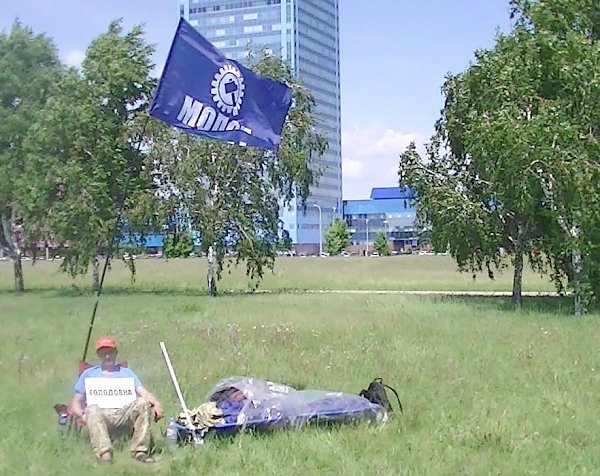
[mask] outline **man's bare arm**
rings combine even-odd
[[[84,395],[77,393],[75,393],[72,399],[71,406],[71,408],[73,412],[73,414],[79,418],[83,418],[84,411],[83,406]]]
[[[136,388],[136,390],[139,396],[145,399],[152,405],[156,421],[163,417],[164,413],[162,406],[158,400],[147,390],[142,386]]]

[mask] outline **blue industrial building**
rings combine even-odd
[[[408,247],[415,248],[419,243],[419,232],[415,223],[416,217],[416,208],[414,202],[415,194],[411,189],[394,187],[379,187],[373,188],[369,199],[359,200],[347,200],[343,201],[342,215],[348,226],[351,236],[350,249],[362,254],[367,250],[372,250],[373,243],[377,234],[383,232],[388,239],[391,249],[399,252],[406,251]],[[145,237],[145,241],[136,243],[153,252],[161,252],[163,245],[163,235],[154,234]],[[192,233],[195,245],[200,246],[200,240],[197,233]],[[121,243],[127,243],[131,242],[129,237],[124,237]],[[323,230],[328,226],[323,223]]]
[[[408,188],[388,187],[372,188],[370,199],[360,200],[347,200],[343,202],[343,215],[351,234],[351,245],[356,248],[358,246],[370,249],[376,236],[380,232],[385,233],[392,250],[400,251],[409,246],[414,247],[418,246],[418,231],[415,225],[416,213],[414,202],[414,191]]]

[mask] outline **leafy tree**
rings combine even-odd
[[[189,257],[193,251],[194,247],[193,239],[189,234],[185,233],[185,234],[179,236],[178,248],[179,256],[184,257]]]
[[[163,256],[168,259],[178,257],[178,253],[176,239],[176,235],[171,234],[164,237],[163,244]]]
[[[501,269],[505,266],[500,249],[506,250],[513,259],[513,302],[520,306],[524,257],[538,236],[538,226],[543,210],[540,206],[542,193],[536,178],[525,170],[528,164],[522,159],[527,153],[526,144],[505,148],[517,130],[524,129],[529,116],[524,110],[523,99],[533,96],[534,86],[528,58],[521,55],[522,39],[514,35],[508,37],[498,36],[494,50],[477,52],[475,64],[462,74],[448,77],[443,89],[446,99],[442,115],[436,126],[436,132],[427,148],[428,163],[423,165],[413,145],[401,156],[401,174],[418,184],[419,219],[432,225],[432,242],[435,249],[445,249],[447,244],[461,271],[479,272],[486,268],[489,276],[493,279],[495,269]]]
[[[582,314],[585,300],[589,302],[600,295],[600,266],[596,258],[600,244],[597,232],[600,221],[600,190],[597,185],[600,178],[599,148],[600,98],[600,44],[598,40],[600,29],[600,4],[593,0],[570,0],[540,3],[527,0],[513,1],[513,13],[516,23],[516,30],[529,39],[532,53],[536,60],[541,83],[538,91],[539,105],[532,113],[534,134],[529,144],[532,150],[529,158],[531,171],[536,175],[543,192],[545,205],[556,231],[544,235],[540,257],[551,267],[556,284],[562,289],[561,278],[565,278],[574,292],[575,315]]]
[[[288,231],[286,230],[282,230],[282,233],[277,245],[277,251],[291,251],[292,247],[293,244],[290,236]]]
[[[9,257],[13,263],[14,269],[15,291],[20,292],[24,290],[21,257],[26,238],[30,236],[35,237],[38,225],[36,217],[30,216],[28,220],[24,220],[23,209],[27,203],[25,191],[33,183],[26,173],[26,160],[23,143],[32,133],[31,125],[45,105],[61,72],[61,68],[56,49],[51,40],[43,35],[35,35],[31,29],[15,21],[8,34],[0,33],[0,228],[0,247]]]
[[[169,235],[165,238],[163,248],[163,253],[166,258],[189,257],[193,250],[193,241],[191,236],[186,233],[181,234],[175,234]]]
[[[373,245],[373,246],[378,252],[382,256],[390,256],[391,252],[388,240],[384,232],[377,232]]]
[[[351,236],[346,222],[338,217],[335,217],[330,226],[325,231],[326,246],[327,252],[333,255],[338,255],[347,247],[350,242]]]
[[[296,194],[303,206],[318,173],[311,166],[311,157],[318,157],[325,151],[327,142],[324,136],[315,132],[316,120],[313,97],[294,77],[289,67],[276,57],[263,54],[252,61],[250,67],[259,74],[288,83],[293,91],[294,103],[285,121],[281,145],[276,153],[255,148],[246,148],[189,136],[155,122],[150,123],[155,141],[151,150],[151,159],[156,163],[161,182],[160,192],[162,212],[171,215],[181,210],[190,225],[201,234],[202,252],[207,254],[209,264],[207,280],[210,295],[217,293],[216,281],[230,261],[225,259],[228,252],[235,255],[235,265],[245,260],[247,276],[257,285],[266,269],[273,269],[281,225],[279,218],[279,199],[286,207]]]
[[[598,169],[590,144],[598,144],[592,118],[597,122],[598,70],[589,64],[589,69],[576,66],[575,61],[587,62],[586,55],[598,58],[597,44],[593,52],[586,34],[594,23],[591,19],[599,8],[588,1],[571,0],[563,2],[513,2],[516,28],[508,35],[499,35],[493,50],[477,51],[475,61],[464,73],[449,77],[444,86],[446,102],[434,136],[427,148],[427,163],[422,162],[413,144],[400,156],[400,182],[416,187],[420,220],[432,226],[432,242],[437,249],[448,247],[462,270],[481,271],[484,266],[492,278],[494,270],[504,266],[500,253],[502,247],[510,253],[514,265],[513,302],[520,304],[523,262],[526,255],[538,271],[544,272],[553,267],[558,286],[562,276],[574,277],[579,273],[568,269],[564,257],[566,250],[581,250],[582,217],[599,196],[593,177]],[[583,6],[588,16],[577,17]],[[580,256],[580,251],[573,251],[573,257]],[[580,109],[589,116],[577,114]],[[533,253],[541,247],[544,253]],[[572,57],[573,50],[581,53]]]
[[[64,251],[63,269],[74,275],[86,272],[90,263],[94,265],[97,277],[98,255],[107,253],[119,213],[124,210],[119,224],[123,232],[136,230],[152,217],[153,193],[149,186],[150,176],[139,147],[140,135],[154,81],[150,78],[152,47],[146,44],[141,27],[134,27],[129,33],[124,33],[120,22],[112,22],[106,32],[94,40],[87,50],[81,73],[73,71],[58,85],[62,94],[51,101],[32,127],[36,138],[29,141],[30,175],[35,177],[39,187],[30,192],[30,208],[34,214],[46,209],[45,229],[51,231],[56,241],[69,244]]]

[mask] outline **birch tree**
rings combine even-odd
[[[31,178],[26,175],[26,158],[24,150],[24,142],[31,133],[31,125],[43,109],[61,73],[61,68],[56,49],[51,40],[43,35],[37,35],[29,28],[15,21],[8,34],[0,33],[0,247],[13,263],[14,273],[14,290],[21,293],[24,289],[24,283],[21,259],[26,235],[37,227],[34,216],[28,221],[23,221],[23,208],[26,204],[24,190]]]
[[[524,256],[528,258],[537,271],[551,274],[560,290],[565,279],[575,294],[575,313],[580,315],[584,282],[593,283],[594,263],[585,253],[597,249],[593,231],[598,223],[598,165],[599,83],[600,61],[597,38],[600,4],[586,0],[567,0],[543,2],[520,0],[512,2],[514,27],[508,35],[498,35],[494,49],[477,51],[472,64],[462,73],[448,78],[443,89],[446,100],[435,134],[427,149],[427,160],[422,162],[413,145],[402,156],[400,162],[400,182],[417,188],[420,217],[432,225],[432,240],[440,247],[448,247],[462,270],[480,271],[485,265],[490,275],[503,265],[500,249],[508,251],[514,265],[513,303],[520,304]]]
[[[296,195],[302,207],[319,173],[311,164],[311,158],[321,156],[327,147],[326,137],[317,132],[318,121],[314,111],[315,102],[311,94],[297,81],[288,67],[277,56],[261,55],[249,66],[260,75],[288,83],[293,91],[293,105],[285,122],[280,147],[276,153],[255,148],[247,148],[189,136],[154,122],[151,126],[154,140],[150,155],[161,183],[161,207],[164,213],[178,216],[200,235],[201,248],[208,260],[207,289],[212,296],[217,294],[217,282],[226,267],[245,262],[247,275],[251,283],[258,285],[265,271],[273,268],[281,229],[279,207],[288,205]]]
[[[98,255],[107,255],[114,234],[116,246],[129,227],[134,230],[152,218],[151,210],[153,197],[150,187],[150,177],[140,145],[143,124],[147,119],[146,110],[155,82],[150,78],[152,47],[145,42],[143,30],[138,26],[124,33],[120,22],[112,22],[105,33],[96,38],[87,49],[81,72],[71,71],[58,85],[60,92],[48,105],[32,126],[35,135],[28,143],[29,168],[28,176],[35,178],[29,194],[29,208],[32,214],[44,213],[44,227],[58,243],[66,244],[63,253],[62,269],[73,275],[85,273],[92,264],[95,290],[99,287]],[[120,213],[121,220],[117,227],[116,220]]]

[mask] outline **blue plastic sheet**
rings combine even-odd
[[[384,408],[360,396],[342,392],[312,389],[298,390],[285,384],[249,377],[239,377],[235,376],[222,379],[207,393],[206,402],[214,401],[223,414],[223,421],[210,428],[215,433],[232,433],[242,429],[269,430],[280,428],[298,429],[308,424],[317,424],[329,422],[348,423],[366,422],[377,425],[384,424],[388,419],[388,414]],[[187,431],[180,421],[180,431]]]

